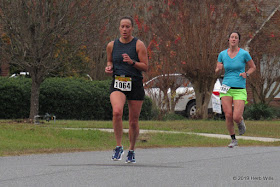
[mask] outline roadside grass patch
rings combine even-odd
[[[204,133],[221,134],[228,134],[225,121],[223,120],[174,120],[172,121],[139,121],[140,129],[155,130],[179,131],[186,132]],[[274,121],[245,121],[247,129],[245,136],[267,137],[274,138],[280,138],[280,120]],[[82,128],[107,128],[112,129],[112,121],[86,121],[64,120],[59,120],[55,123],[51,122],[49,123],[45,123],[46,126],[58,127],[63,128],[61,127]],[[123,128],[129,129],[128,121],[123,121]],[[239,130],[235,124],[235,126],[236,133]]]
[[[87,130],[67,130],[55,128],[48,128],[50,127],[43,128],[39,126],[31,125],[25,125],[0,125],[0,155],[18,155],[34,153],[47,153],[60,152],[83,151],[87,151],[106,150],[110,147],[113,147],[115,144],[115,140],[113,134],[99,131]]]
[[[22,122],[18,120],[14,121],[8,120],[0,120],[0,156],[33,154],[42,153],[55,153],[81,151],[94,151],[111,150],[115,148],[115,140],[114,133],[104,132],[97,130],[88,130],[80,128],[112,128],[112,121],[86,121],[64,120],[58,120],[55,122],[46,122],[36,125]],[[230,143],[230,139],[211,138],[190,134],[184,134],[184,132],[209,133],[220,134],[228,134],[224,121],[184,120],[177,120],[173,121],[139,121],[140,129],[173,131],[182,132],[177,134],[159,133],[150,133],[140,134],[135,148],[174,147],[226,147]],[[280,138],[280,125],[279,121],[246,121],[247,130],[245,136]],[[280,142],[264,142],[248,140],[244,140],[238,139],[239,146],[280,146]],[[129,143],[129,138],[127,133],[123,133],[123,143],[124,149],[128,149]],[[124,120],[124,128],[128,129],[128,122]],[[77,128],[74,130],[68,130],[64,128]]]

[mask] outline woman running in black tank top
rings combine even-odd
[[[111,41],[107,46],[107,65],[104,72],[113,76],[112,83],[110,89],[111,92],[110,99],[113,110],[113,125],[116,142],[116,147],[113,152],[112,160],[121,160],[124,153],[122,143],[121,144],[123,131],[122,118],[124,105],[127,99],[129,110],[129,136],[130,144],[127,156],[126,163],[136,163],[135,158],[135,152],[134,154],[136,140],[139,134],[139,126],[138,122],[144,98],[144,92],[142,80],[142,71],[148,71],[148,60],[146,47],[143,42],[137,39],[132,36],[133,28],[133,19],[130,17],[124,17],[120,19],[120,24],[119,29],[121,37],[115,41]]]

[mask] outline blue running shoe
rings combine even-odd
[[[126,163],[136,163],[135,156],[135,152],[132,150],[131,149],[128,153],[126,161]]]
[[[112,160],[117,161],[122,159],[122,155],[124,154],[123,147],[124,146],[117,146],[113,151]]]

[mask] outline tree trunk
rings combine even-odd
[[[203,84],[201,85],[198,81],[196,85],[196,83],[193,83],[194,87],[195,94],[196,98],[196,117],[199,119],[207,119],[208,117],[208,105],[210,101],[211,96],[212,94],[213,86],[208,88],[212,91],[206,90],[207,86]],[[208,84],[210,84],[209,82]]]
[[[205,94],[204,96],[204,94],[195,92],[196,98],[196,117],[199,119],[207,119],[208,117],[208,106],[210,99],[210,98],[209,94]]]
[[[33,121],[34,117],[35,116],[39,114],[39,102],[40,88],[41,82],[36,81],[33,77],[32,80],[31,94],[30,105],[30,109],[29,120],[32,121]]]
[[[176,100],[175,96],[176,98],[176,90],[172,90],[171,88],[170,99],[170,111],[171,113],[175,113],[175,107],[176,103],[175,98]]]

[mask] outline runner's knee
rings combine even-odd
[[[225,112],[225,117],[228,119],[232,119],[233,117],[233,116],[232,112]]]
[[[239,122],[243,119],[242,118],[239,114],[238,116],[234,116],[233,118],[234,122],[239,123],[241,123]]]
[[[121,110],[114,110],[113,113],[113,117],[116,118],[122,118],[123,114],[123,111]]]

